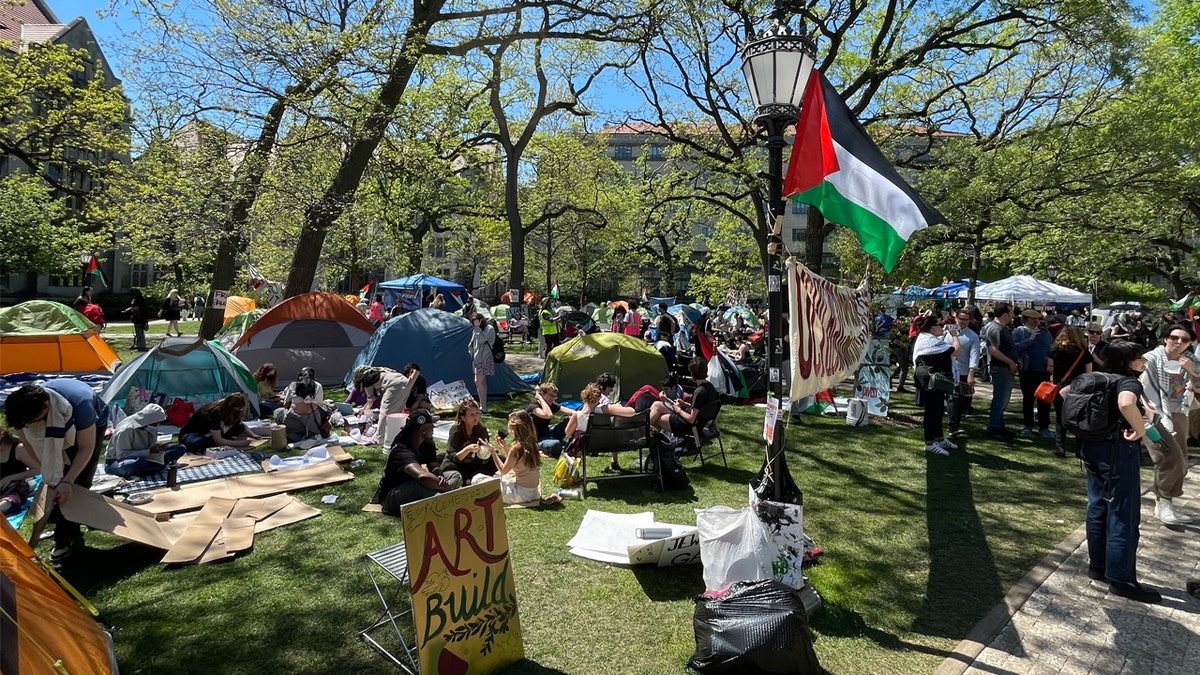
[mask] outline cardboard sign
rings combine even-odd
[[[214,290],[212,293],[212,298],[211,307],[215,309],[225,309],[229,298],[229,291],[225,290]]]
[[[694,527],[671,526],[674,536],[654,541],[640,546],[630,546],[628,552],[630,564],[655,564],[660,567],[693,564],[701,561],[700,554],[699,537]]]
[[[866,401],[868,415],[887,417],[890,395],[891,378],[890,357],[890,346],[886,340],[876,339],[871,342],[863,362],[857,373],[855,389],[855,396]]]
[[[496,672],[524,658],[524,652],[508,544],[505,512],[498,481],[488,481],[402,506],[401,518],[408,561],[418,659],[421,673],[468,673],[481,675]]]
[[[427,392],[432,406],[439,410],[457,408],[460,403],[473,399],[463,379],[448,383],[439,382],[429,386]]]

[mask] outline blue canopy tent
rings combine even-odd
[[[447,383],[463,380],[472,394],[476,394],[473,371],[468,348],[473,328],[468,320],[449,312],[427,308],[411,312],[387,321],[372,335],[345,376],[345,385],[350,386],[355,366],[364,365],[384,366],[399,371],[409,362],[416,362],[429,385],[442,380]],[[488,395],[502,396],[531,390],[531,386],[520,379],[507,364],[497,363],[494,374],[488,378]]]
[[[411,311],[429,306],[436,294],[441,293],[445,302],[443,309],[452,313],[462,308],[468,297],[467,289],[462,285],[426,274],[417,274],[379,283],[378,290],[384,297],[384,304],[389,307],[400,303],[405,311]]]
[[[959,293],[966,290],[970,287],[970,283],[968,279],[963,279],[958,281],[954,281],[929,289],[930,294],[934,297],[945,298],[954,298],[959,297]],[[983,282],[977,280],[974,285],[978,288]]]

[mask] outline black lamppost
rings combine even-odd
[[[1057,277],[1058,279],[1059,270],[1055,264],[1052,263],[1047,267],[1046,272],[1048,280],[1052,282],[1056,282]]]
[[[784,24],[785,12],[777,1],[772,17],[772,26],[758,37],[749,41],[742,49],[743,70],[756,110],[754,123],[765,133],[768,150],[768,220],[767,271],[768,293],[768,336],[767,362],[771,397],[782,401],[783,324],[782,249],[782,227],[785,205],[782,193],[783,181],[783,151],[787,144],[784,135],[788,127],[797,124],[806,87],[814,66],[816,51],[815,42],[803,32],[794,32]],[[766,448],[774,501],[798,501],[800,496],[788,471],[784,452],[783,433],[778,421],[784,413],[781,409],[771,441]]]
[[[89,285],[88,272],[88,268],[92,258],[92,253],[88,251],[84,251],[80,255],[79,259],[82,267],[80,288],[81,290]]]

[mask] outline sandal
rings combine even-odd
[[[563,502],[563,497],[558,494],[553,494],[541,500],[543,503],[549,505],[557,504]]]

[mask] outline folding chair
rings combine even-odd
[[[411,675],[420,675],[420,668],[417,662],[416,638],[409,584],[406,547],[403,541],[366,554],[364,566],[383,607],[383,612],[377,621],[359,633],[361,638],[390,660],[397,667]],[[392,627],[403,652],[404,660],[399,659],[369,634],[389,623]],[[383,585],[395,586],[386,594]],[[411,643],[405,636],[406,631],[411,639]],[[376,567],[382,572],[377,577]],[[388,582],[389,576],[393,582]]]
[[[587,428],[580,437],[578,445],[580,460],[582,464],[582,497],[587,498],[587,485],[589,480],[603,480],[653,475],[648,472],[619,473],[615,475],[588,477],[588,455],[602,455],[614,452],[638,451],[639,459],[638,467],[645,467],[645,452],[651,449],[651,443],[657,443],[657,434],[651,434],[648,409],[632,417],[620,417],[596,413],[591,414],[588,419]],[[656,461],[655,471],[660,470]]]
[[[725,468],[728,468],[727,460],[720,429],[717,423],[717,419],[722,406],[721,401],[716,400],[708,403],[701,409],[693,426],[692,431],[699,459],[702,466],[708,458],[715,458],[717,453],[708,454],[707,458],[704,453],[704,446],[709,442],[714,439],[718,442],[719,454]]]

